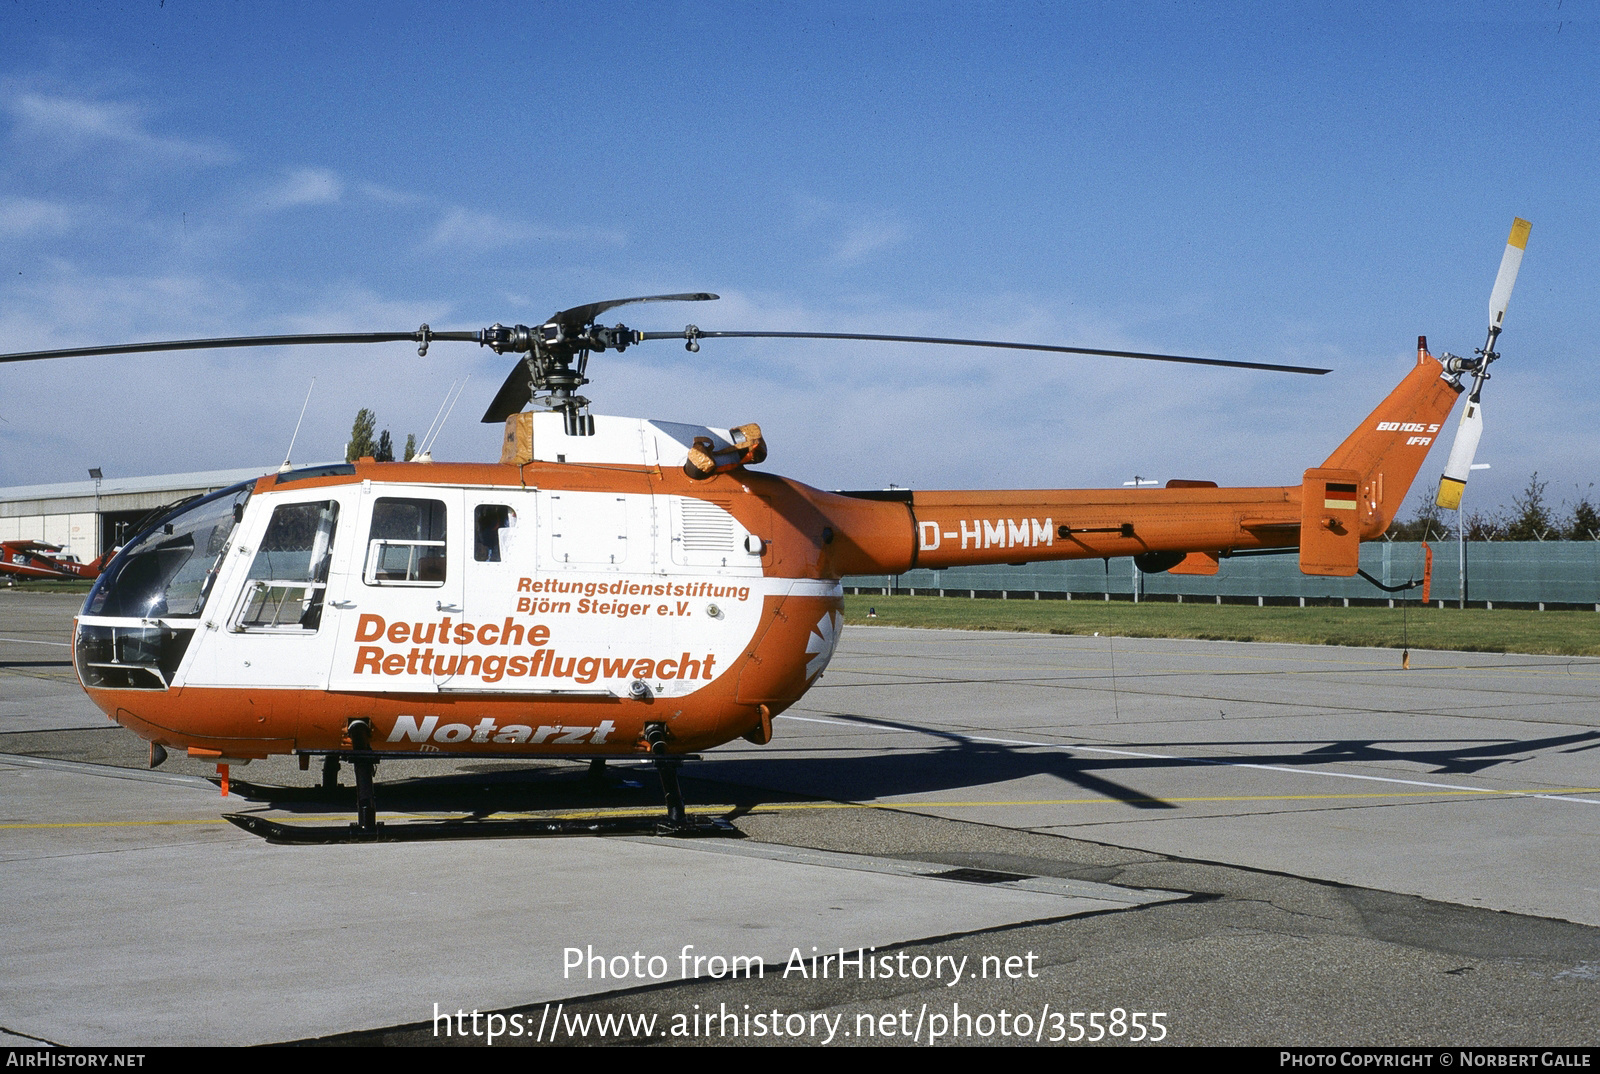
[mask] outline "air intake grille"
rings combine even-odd
[[[679,500],[682,546],[685,551],[723,553],[736,551],[734,521],[720,503],[687,498]]]

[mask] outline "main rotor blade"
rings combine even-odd
[[[419,329],[409,332],[310,334],[220,338],[153,342],[27,352],[0,355],[0,363],[46,359],[171,351],[290,345],[355,344],[407,341],[421,343],[425,336]],[[428,341],[480,342],[482,332],[429,332],[425,333]]]
[[[985,340],[870,334],[842,333],[701,331],[697,330],[681,332],[641,332],[641,339],[752,338],[824,339],[919,343],[1024,350],[1085,355],[1119,357],[1177,363],[1321,375],[1328,373],[1330,369],[1290,365],[1215,359],[1152,353]]]
[[[532,399],[532,381],[523,361],[517,360],[481,419],[482,423],[502,423],[510,416],[520,412]]]
[[[582,327],[592,323],[599,316],[607,310],[621,305],[645,302],[680,301],[703,301],[720,299],[718,295],[707,293],[687,293],[636,297],[590,303],[558,312],[550,318],[566,327]]]
[[[1489,307],[1489,323],[1491,331],[1499,331],[1526,247],[1532,223],[1518,217],[1514,219],[1508,242],[1491,295]]]

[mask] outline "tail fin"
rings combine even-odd
[[[1450,413],[1462,388],[1443,376],[1443,366],[1428,353],[1426,337],[1418,337],[1417,365],[1323,464],[1324,469],[1354,470],[1359,476],[1361,536],[1366,539],[1377,537],[1388,529]]]

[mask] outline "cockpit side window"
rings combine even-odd
[[[447,573],[446,505],[437,499],[378,498],[374,504],[363,576],[366,585],[439,587],[445,583]]]
[[[296,633],[313,632],[319,627],[339,510],[337,501],[315,501],[276,506],[250,567],[247,584],[234,625],[234,630]]]

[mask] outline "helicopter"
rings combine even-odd
[[[356,772],[356,821],[346,829],[311,829],[234,813],[228,819],[275,842],[432,838],[468,830],[378,824],[373,768],[389,758],[474,757],[653,760],[662,784],[666,816],[646,821],[481,821],[469,834],[647,831],[702,835],[719,825],[688,814],[676,774],[684,760],[737,738],[768,744],[777,717],[822,676],[840,639],[843,577],[930,568],[1130,556],[1143,572],[1215,575],[1224,556],[1296,549],[1303,573],[1347,577],[1359,572],[1359,544],[1387,530],[1472,373],[1471,403],[1442,484],[1465,480],[1481,429],[1481,392],[1529,228],[1517,219],[1491,300],[1489,339],[1473,358],[1434,357],[1419,336],[1414,367],[1328,457],[1289,486],[1225,488],[1209,480],[1171,480],[1161,489],[827,492],[760,469],[769,447],[758,423],[719,427],[594,414],[581,394],[590,357],[656,340],[681,340],[690,352],[715,338],[835,339],[1018,349],[1321,375],[1328,369],[1028,343],[864,334],[684,330],[647,332],[598,323],[607,310],[634,303],[714,301],[708,292],[601,301],[562,310],[538,326],[496,324],[480,330],[241,337],[124,344],[0,356],[0,362],[189,349],[345,343],[468,342],[518,357],[481,420],[505,427],[498,462],[353,462],[283,470],[183,503],[128,541],[97,579],[75,622],[74,665],[88,697],[113,719],[149,741],[152,768],[174,748],[216,765],[225,796],[230,767],[274,755],[322,756],[324,786],[335,786],[342,762]]]

